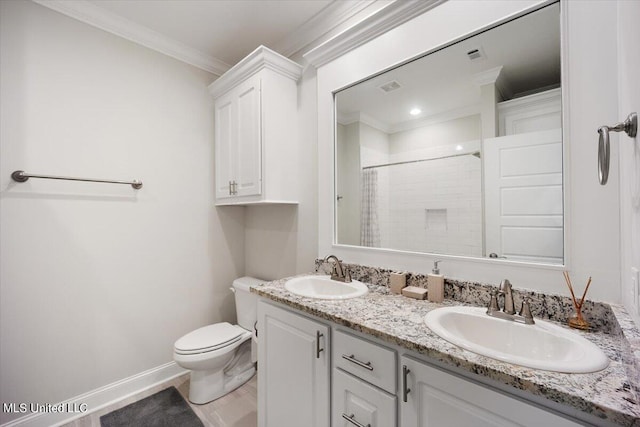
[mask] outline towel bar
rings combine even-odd
[[[105,183],[124,184],[131,185],[134,189],[138,189],[142,188],[143,183],[137,180],[129,181],[107,180],[96,179],[80,178],[73,177],[55,176],[49,175],[29,174],[25,172],[20,170],[15,170],[11,175],[12,179],[17,182],[26,182],[30,178],[49,179],[64,180],[79,181],[92,182]]]

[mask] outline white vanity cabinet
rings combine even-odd
[[[362,380],[336,368],[333,371],[332,400],[332,427],[396,427],[396,397],[377,388]]]
[[[210,85],[209,89],[214,98],[215,122],[215,173],[216,205],[240,205],[272,203],[297,203],[297,185],[292,179],[296,173],[292,169],[297,163],[297,81],[301,75],[302,67],[265,47],[261,46]]]
[[[576,427],[582,425],[523,401],[428,365],[403,354],[400,360],[401,383],[400,388],[400,410],[402,427],[471,426],[478,427],[503,426],[532,426]]]
[[[390,349],[376,344],[340,330],[334,330],[332,337],[333,382],[332,387],[332,426],[337,427],[396,427],[396,412],[397,403],[395,394],[396,390],[396,352]]]
[[[399,346],[383,343],[330,322],[318,321],[261,298],[258,303],[258,427],[296,427],[301,426],[324,427],[446,427],[532,426],[577,427],[585,424],[555,411],[563,409],[546,409],[543,400],[527,399],[509,394],[508,388],[492,387],[473,380],[473,375],[434,366],[428,358],[410,352]],[[577,417],[581,415],[578,410],[567,408],[566,413]]]
[[[260,299],[258,305],[258,427],[330,427],[330,363],[331,351],[329,326],[273,305]]]

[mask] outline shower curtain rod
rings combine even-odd
[[[423,162],[442,159],[458,157],[470,155],[476,156],[476,157],[480,158],[480,151],[473,151],[475,152],[463,153],[455,154],[432,158],[425,159],[413,160],[398,162],[363,167],[362,170],[377,168],[382,167],[399,165],[406,164]]]

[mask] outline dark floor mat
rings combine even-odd
[[[180,394],[175,387],[171,387],[157,393],[100,417],[100,422],[102,427],[204,427],[203,424]]]

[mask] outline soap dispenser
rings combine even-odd
[[[437,264],[441,262],[441,260],[434,261],[434,265],[433,269],[431,273],[427,275],[427,285],[428,293],[427,295],[428,301],[433,302],[439,303],[443,301],[444,297],[444,276],[440,274],[440,271]]]

